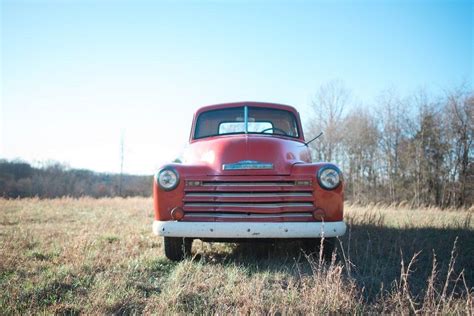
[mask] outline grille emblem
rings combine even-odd
[[[268,163],[250,160],[243,160],[236,163],[228,164],[223,164],[222,167],[223,170],[237,170],[264,169],[273,169],[273,165],[272,163]]]

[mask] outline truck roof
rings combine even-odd
[[[259,107],[266,108],[272,108],[276,109],[285,110],[298,114],[298,111],[293,107],[289,105],[280,104],[276,103],[258,102],[252,101],[242,101],[240,102],[224,103],[204,106],[200,108],[196,111],[195,116],[203,112],[206,112],[210,110],[243,106]],[[299,119],[299,115],[295,115],[298,117]]]

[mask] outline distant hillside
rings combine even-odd
[[[71,169],[58,163],[51,163],[42,167],[34,167],[25,162],[19,161],[14,161],[0,160],[0,196],[12,198],[23,197],[32,197],[37,196],[41,198],[50,198],[66,196],[76,197],[87,196],[95,197],[132,196],[151,196],[152,180],[152,176],[122,175],[122,182],[119,174],[99,173],[83,169]]]

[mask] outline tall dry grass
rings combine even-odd
[[[0,310],[2,314],[29,313],[116,313],[120,314],[147,313],[193,313],[198,314],[249,313],[318,314],[322,313],[473,314],[474,282],[474,226],[471,220],[472,211],[425,209],[412,210],[402,206],[371,205],[363,207],[348,204],[346,215],[350,230],[339,242],[339,248],[331,262],[322,261],[320,254],[304,254],[297,242],[272,245],[264,243],[223,244],[195,242],[193,246],[194,258],[173,264],[162,256],[162,240],[151,234],[152,200],[142,198],[119,199],[64,198],[51,200],[28,199],[18,200],[0,200]]]

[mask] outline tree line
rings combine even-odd
[[[334,162],[338,164],[343,171],[346,184],[346,199],[361,203],[375,202],[396,203],[405,202],[413,206],[432,205],[443,207],[472,206],[474,201],[474,151],[473,147],[474,129],[474,91],[464,87],[458,88],[438,96],[433,96],[422,90],[407,96],[402,96],[392,91],[382,93],[374,106],[357,105],[351,96],[351,92],[339,81],[333,81],[320,87],[311,105],[313,113],[307,124],[309,136],[324,132],[323,136],[310,144],[315,160]]]
[[[138,196],[151,196],[152,176],[121,175],[119,174],[97,173],[89,170],[77,169],[71,169],[61,164],[55,162],[43,164],[42,166],[34,167],[28,163],[20,161],[14,161],[0,160],[0,196],[10,198],[36,197],[45,198],[53,198],[66,196],[75,197],[89,196],[93,197]]]
[[[346,200],[358,203],[380,202],[389,203],[406,203],[413,206],[432,205],[443,207],[471,207],[474,203],[474,91],[462,87],[435,97],[422,90],[407,96],[402,96],[392,91],[383,92],[372,106],[355,102],[349,90],[339,81],[332,81],[320,87],[311,105],[312,113],[306,125],[306,135],[308,139],[323,131],[324,135],[310,144],[315,161],[336,162],[343,171],[346,187]],[[89,170],[71,169],[57,163],[48,163],[35,168],[26,162],[0,160],[0,197],[34,197],[51,198],[63,196],[81,197],[86,195],[94,197],[115,196],[151,196],[152,176],[141,176],[97,173]]]

